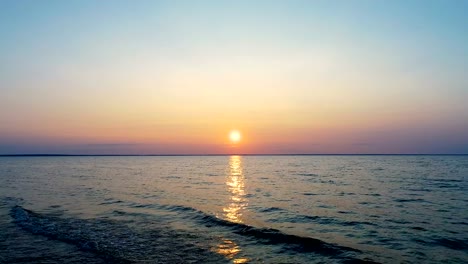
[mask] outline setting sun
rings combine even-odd
[[[229,133],[229,138],[231,142],[236,143],[240,141],[241,139],[241,135],[239,131],[235,130],[234,130]]]

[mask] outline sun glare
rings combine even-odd
[[[241,135],[239,131],[235,130],[234,130],[229,133],[229,138],[231,142],[236,143],[240,141],[241,139]]]

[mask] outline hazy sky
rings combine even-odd
[[[411,1],[108,1],[46,1],[0,0],[0,154],[37,153],[91,154],[260,153],[468,153],[468,1]],[[242,140],[237,144],[229,143],[228,134],[233,128],[242,132]]]

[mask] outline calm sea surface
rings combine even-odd
[[[361,262],[400,263],[468,263],[468,156],[197,156],[159,157],[0,157],[0,263],[357,263]]]

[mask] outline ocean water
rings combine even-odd
[[[176,156],[104,157],[0,157],[0,263],[366,263],[468,263],[468,156]]]

